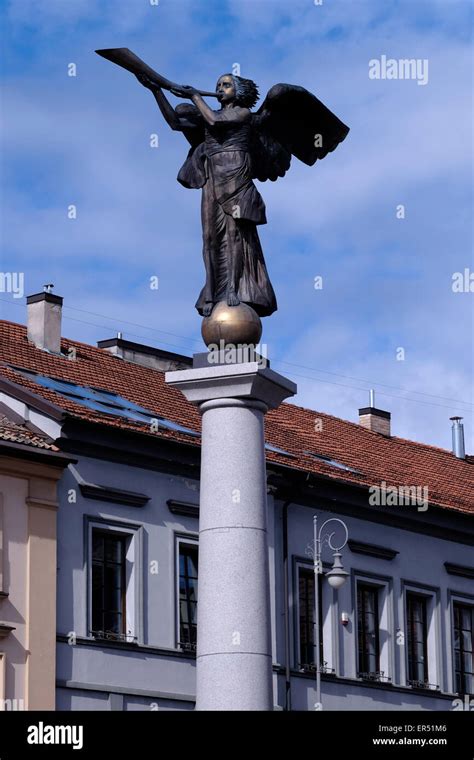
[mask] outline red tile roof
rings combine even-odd
[[[427,486],[430,503],[474,515],[474,456],[461,461],[447,450],[395,437],[388,438],[368,430],[355,423],[287,403],[266,415],[266,441],[295,455],[291,458],[267,451],[267,460],[335,480],[367,487],[379,485],[384,481],[389,486]],[[66,339],[62,339],[62,352],[74,347],[76,359],[61,358],[35,348],[27,340],[25,326],[0,320],[0,375],[24,387],[61,408],[69,415],[105,425],[156,436],[145,423],[137,422],[92,410],[39,385],[6,365],[12,365],[52,377],[113,392],[146,408],[159,417],[164,417],[196,431],[200,431],[200,416],[196,408],[186,401],[179,391],[165,384],[163,372],[124,361],[99,348]],[[158,434],[163,437],[198,445],[197,441],[182,433],[161,428]],[[353,472],[338,468],[310,456],[307,451],[330,458],[358,471]]]
[[[1,452],[1,441],[16,443],[52,451],[59,451],[57,447],[50,443],[46,437],[35,433],[30,430],[25,426],[13,422],[4,415],[0,414],[0,454]]]

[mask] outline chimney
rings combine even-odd
[[[375,394],[374,390],[370,390],[369,403],[369,407],[359,408],[359,424],[372,431],[388,437],[391,435],[391,415],[389,412],[378,409],[375,406]]]
[[[56,354],[60,354],[61,350],[61,326],[63,298],[57,295],[52,292],[53,284],[48,284],[44,286],[44,291],[27,297],[27,332],[28,340],[32,342],[38,348]]]
[[[98,341],[97,346],[102,349],[126,361],[134,363],[164,372],[190,368],[192,365],[192,358],[158,348],[137,343],[123,339],[121,332],[117,332],[117,337],[110,339]]]
[[[450,418],[452,422],[452,449],[453,453],[456,457],[461,459],[465,459],[465,452],[464,429],[463,425],[461,421],[464,418],[455,416]]]

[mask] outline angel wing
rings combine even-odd
[[[275,180],[279,177],[283,177],[290,167],[292,154],[304,163],[311,166],[319,159],[323,158],[343,141],[350,129],[341,121],[320,101],[311,93],[302,87],[288,84],[277,84],[270,89],[262,105],[252,117],[253,135],[254,140],[252,152],[253,176],[260,181]]]

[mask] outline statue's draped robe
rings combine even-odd
[[[195,305],[200,314],[207,303],[215,303],[226,299],[231,269],[235,271],[235,290],[239,299],[250,306],[261,316],[268,316],[277,309],[276,299],[267,271],[256,226],[266,223],[265,204],[252,179],[252,161],[250,148],[252,137],[252,123],[250,118],[243,122],[221,121],[212,126],[205,125],[205,139],[196,147],[192,148],[178,175],[178,181],[188,188],[202,188],[203,253],[206,272],[206,282]]]

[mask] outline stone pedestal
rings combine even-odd
[[[198,406],[202,414],[202,449],[200,499],[197,663],[197,710],[273,710],[268,555],[266,515],[267,508],[264,439],[264,415],[270,409],[278,407],[284,399],[297,393],[295,384],[268,368],[262,368],[257,362],[205,367],[166,373],[166,382],[182,391],[187,399]]]

